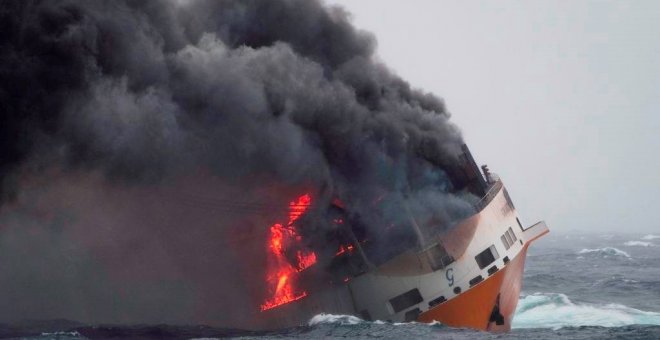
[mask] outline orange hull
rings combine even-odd
[[[431,322],[436,321],[452,327],[471,328],[487,331],[502,332],[510,330],[513,316],[517,305],[522,284],[522,277],[528,244],[526,244],[517,256],[504,267],[488,278],[454,298],[439,305],[421,314],[417,320],[424,322]],[[490,309],[484,306],[493,306]]]

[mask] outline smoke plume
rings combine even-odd
[[[247,320],[263,296],[262,281],[268,225],[283,217],[287,203],[302,192],[311,192],[316,203],[300,228],[309,247],[322,247],[331,225],[322,217],[333,199],[341,199],[346,215],[358,221],[385,250],[389,239],[411,234],[405,226],[412,215],[418,222],[449,226],[471,212],[470,196],[453,193],[449,174],[463,141],[441,98],[415,89],[374,58],[375,37],[352,26],[347,12],[308,0],[250,1],[178,1],[3,1],[0,5],[0,250],[0,320],[68,318],[86,322],[159,322],[249,326]],[[380,229],[403,228],[388,234]]]

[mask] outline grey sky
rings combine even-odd
[[[595,1],[455,1],[331,0],[329,4],[340,4],[353,14],[354,24],[375,34],[378,40],[378,55],[390,67],[414,85],[443,97],[479,163],[485,163],[504,180],[525,223],[530,224],[544,218],[555,231],[609,231],[660,232],[660,170],[658,152],[660,146],[660,50],[660,1],[615,2]]]

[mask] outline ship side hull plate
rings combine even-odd
[[[518,301],[522,285],[522,278],[527,250],[527,243],[517,255],[503,268],[488,278],[461,294],[421,314],[418,319],[421,322],[432,322],[436,321],[448,326],[462,328],[470,328],[488,331],[502,332],[510,330],[512,320]]]

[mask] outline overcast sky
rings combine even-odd
[[[478,163],[485,163],[503,179],[525,224],[531,224],[544,218],[554,231],[603,231],[660,232],[660,1],[609,2],[605,1],[466,1],[326,0],[332,4],[339,4],[351,12],[356,26],[374,33],[377,37],[379,58],[414,86],[434,93],[444,98],[455,122],[459,125]]]

